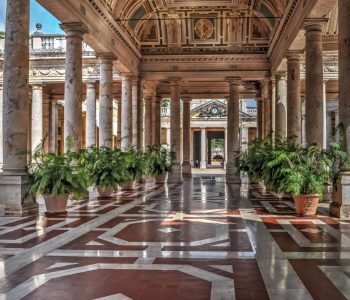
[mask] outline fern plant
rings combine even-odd
[[[149,171],[151,175],[156,176],[163,175],[171,171],[172,152],[162,145],[156,145],[148,148],[147,152],[149,153]]]
[[[81,195],[86,192],[87,186],[88,188],[89,178],[88,173],[83,169],[79,168],[75,163],[73,153],[62,155],[58,155],[50,153],[45,153],[42,151],[36,151],[33,156],[34,162],[29,168],[29,172],[31,181],[31,187],[30,191],[34,197],[43,194],[50,194],[54,197],[61,194],[67,194],[74,193],[77,195]]]

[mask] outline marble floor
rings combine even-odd
[[[226,186],[223,176],[198,175],[179,184],[165,186],[139,185],[132,191],[119,191],[110,199],[99,199],[91,195],[90,201],[70,202],[67,217],[46,217],[43,213],[38,217],[14,218],[0,218],[0,299],[98,299],[102,300],[143,299],[216,299],[220,300],[231,299],[323,299],[350,299],[350,223],[334,219],[327,215],[327,204],[321,204],[316,217],[302,218],[295,216],[293,202],[288,199],[278,199],[272,194],[264,192],[259,186]]]

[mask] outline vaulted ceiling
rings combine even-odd
[[[182,53],[191,52],[209,53],[213,52],[218,53],[224,52],[263,53],[267,52],[271,35],[283,13],[287,0],[208,0],[204,1],[194,0],[138,0],[134,1],[122,0],[104,0],[112,15],[134,39],[138,41],[144,54],[155,53],[175,53],[181,51]]]

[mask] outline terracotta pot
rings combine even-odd
[[[132,190],[134,186],[135,182],[134,180],[130,180],[128,181],[127,181],[123,183],[120,184],[120,185],[123,191],[124,190]]]
[[[165,183],[166,175],[167,174],[163,174],[155,176],[155,183],[158,184],[163,184]]]
[[[319,195],[315,194],[311,194],[309,195],[305,195],[293,196],[294,200],[297,214],[303,216],[308,216],[315,215],[316,213],[318,204],[320,199]]]
[[[115,189],[114,187],[98,186],[96,186],[98,193],[100,197],[107,197],[105,198],[111,197],[112,194]]]
[[[47,213],[51,214],[66,213],[67,204],[69,196],[69,194],[60,194],[56,196],[55,197],[50,194],[44,194],[43,197],[45,202],[46,208]]]

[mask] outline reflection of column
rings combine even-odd
[[[132,146],[136,148],[137,146],[137,142],[138,122],[138,80],[133,80],[132,83]]]
[[[66,59],[65,70],[64,113],[64,139],[70,138],[72,142],[72,150],[79,150],[82,146],[82,48],[83,34],[86,32],[81,23],[67,23],[60,26],[66,33]],[[66,151],[67,149],[67,144],[64,140]]]
[[[153,96],[148,96],[146,97],[145,98],[145,142],[145,147],[153,145],[152,144],[152,130],[153,126],[152,117],[152,108]]]
[[[182,172],[185,177],[191,177],[191,172],[190,153],[190,149],[191,141],[190,143],[191,119],[191,98],[189,97],[183,97],[183,129],[183,155]]]
[[[240,150],[240,144],[239,133],[240,129],[239,122],[239,96],[240,78],[230,78],[229,80],[230,90],[228,103],[227,108],[227,128],[228,132],[227,149],[227,155],[226,178],[226,183],[241,183],[240,176],[237,171],[234,160],[235,153]]]
[[[3,107],[3,86],[1,81],[0,83],[0,126],[2,129]],[[1,170],[3,163],[3,130],[0,129],[0,170]]]
[[[171,115],[170,120],[171,138],[171,142],[170,149],[175,155],[172,161],[172,170],[168,177],[168,182],[177,182],[182,180],[181,154],[181,133],[180,98],[180,81],[175,80],[171,82]]]
[[[32,138],[31,142],[32,148],[32,154],[34,153],[35,149],[38,149],[41,145],[43,141],[43,90],[42,85],[33,85],[32,88]]]
[[[100,54],[99,57],[101,59],[100,66],[100,81],[99,104],[99,145],[100,147],[104,146],[112,149],[113,141],[113,89],[112,91],[113,83],[113,55],[107,53],[105,54]]]
[[[13,215],[24,215],[38,212],[38,206],[29,194],[29,180],[27,172],[28,134],[29,132],[28,127],[30,119],[30,112],[28,92],[29,86],[29,0],[8,0],[7,3],[5,43],[3,73],[3,113],[2,118],[3,142],[3,171],[0,175],[0,204],[5,210],[5,214]]]
[[[206,165],[207,145],[207,140],[206,129],[207,128],[203,127],[201,129],[201,157],[200,168],[202,169],[206,169]]]
[[[49,152],[57,154],[58,152],[58,115],[57,102],[55,99],[51,99],[50,102],[50,113],[49,132]]]
[[[121,132],[121,147],[122,151],[126,151],[130,149],[132,145],[132,85],[131,80],[128,76],[123,76],[122,81],[122,101]]]
[[[286,108],[287,102],[287,88],[286,75],[285,73],[281,73],[276,75],[276,126],[276,137],[281,138],[286,138],[287,136],[287,112]]]
[[[318,23],[305,24],[306,38],[306,59],[305,74],[306,72],[305,85],[306,131],[306,143],[310,145],[315,144],[321,147],[324,145],[323,108],[323,90],[323,64],[322,41],[322,24]]]
[[[288,138],[295,138],[296,143],[301,144],[301,108],[300,85],[300,59],[299,55],[290,53],[287,57],[288,61],[288,70],[287,74],[288,78],[287,83],[287,112],[288,110],[287,119],[287,134]]]
[[[86,93],[86,146],[88,147],[97,145],[96,144],[96,84],[93,82],[89,83],[86,83],[87,90]]]

